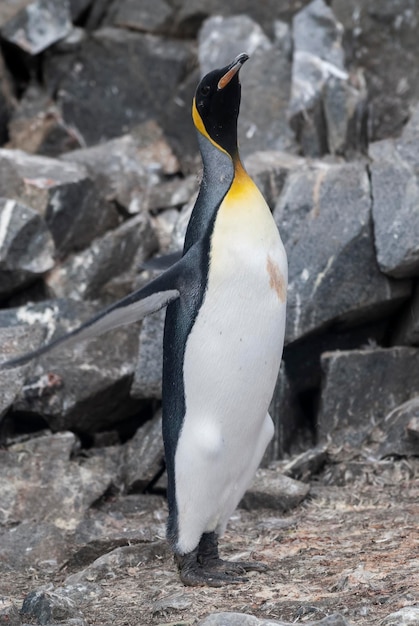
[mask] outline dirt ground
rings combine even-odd
[[[312,484],[311,495],[300,507],[287,515],[277,516],[271,511],[236,511],[221,544],[222,554],[228,558],[248,559],[254,557],[268,564],[270,570],[264,574],[250,573],[248,583],[216,589],[184,587],[178,579],[170,553],[164,548],[150,562],[121,570],[112,579],[100,581],[104,594],[81,607],[88,624],[100,626],[191,625],[210,613],[224,611],[246,612],[259,617],[303,623],[337,612],[343,614],[350,623],[362,626],[378,625],[385,616],[406,606],[419,604],[419,459],[379,465],[352,482],[350,473],[339,471],[340,479],[327,474]],[[2,582],[2,593],[13,597],[19,607],[25,593],[46,582],[32,570],[26,577],[18,576]],[[64,571],[51,581],[58,585],[68,573]]]

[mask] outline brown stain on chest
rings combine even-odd
[[[286,287],[284,277],[282,273],[277,264],[273,261],[268,254],[267,263],[267,270],[269,277],[269,282],[270,286],[276,293],[279,299],[282,303],[285,302],[286,296]]]

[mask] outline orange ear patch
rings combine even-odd
[[[285,302],[286,296],[286,287],[284,277],[282,273],[277,264],[273,261],[268,254],[267,263],[267,270],[269,277],[269,282],[270,286],[276,293],[278,297],[281,302]]]

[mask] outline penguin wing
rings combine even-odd
[[[182,260],[137,291],[125,297],[97,314],[79,327],[43,346],[35,350],[0,364],[0,369],[8,369],[23,365],[47,352],[61,345],[72,345],[83,340],[91,339],[118,327],[138,321],[150,314],[159,310],[180,296],[180,292],[177,286],[177,280],[181,266]]]
[[[177,251],[154,257],[145,261],[141,265],[141,269],[150,270],[158,270],[162,271],[169,268],[181,259],[182,255],[182,250]]]

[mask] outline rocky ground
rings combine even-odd
[[[419,190],[419,8],[415,1],[349,0],[252,0],[9,0],[0,3],[0,361],[28,351],[76,327],[98,310],[144,284],[154,274],[143,267],[150,256],[180,250],[200,180],[200,162],[189,107],[200,75],[246,51],[251,57],[240,73],[243,87],[239,131],[241,152],[247,169],[265,195],[280,231],[289,259],[288,315],[284,359],[271,407],[277,431],[253,487],[247,493],[224,538],[223,549],[228,557],[256,555],[270,567],[265,575],[250,574],[248,584],[222,589],[187,589],[180,584],[165,541],[164,459],[161,432],[161,351],[163,312],[92,342],[45,355],[27,366],[0,372],[0,624],[128,624],[265,625],[286,622],[395,626],[419,625],[419,476]]]

